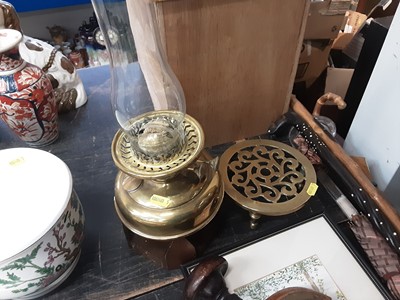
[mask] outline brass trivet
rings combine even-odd
[[[146,161],[142,160],[135,155],[131,147],[130,140],[124,131],[120,129],[116,134],[112,143],[112,156],[115,164],[121,171],[132,176],[144,179],[149,178],[153,179],[167,177],[187,167],[197,159],[201,152],[204,146],[204,134],[201,127],[197,121],[188,115],[186,115],[184,121],[185,144],[180,152],[169,160],[165,162],[155,163],[157,162]]]
[[[227,194],[242,207],[250,212],[252,220],[251,226],[256,227],[256,221],[261,215],[276,216],[282,215],[294,212],[301,208],[312,195],[310,185],[316,184],[316,174],[312,165],[306,157],[297,150],[285,144],[270,140],[263,140],[259,139],[240,142],[227,149],[221,157],[219,169],[222,177]]]

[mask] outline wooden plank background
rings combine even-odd
[[[181,83],[186,96],[187,112],[198,120],[203,126],[206,136],[206,145],[210,146],[240,139],[264,133],[271,123],[287,111],[295,74],[309,6],[309,0],[179,0],[156,2],[158,25],[170,64]]]

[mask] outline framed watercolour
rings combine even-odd
[[[317,255],[313,255],[265,276],[261,278],[235,289],[234,292],[243,299],[255,299],[264,300],[276,292],[288,287],[303,287],[315,290],[329,296],[335,300],[342,300],[346,299],[343,293],[330,275]]]
[[[364,269],[339,236],[326,217],[323,215],[284,231],[220,254],[228,263],[228,269],[225,275],[225,281],[230,293],[234,293],[245,300],[264,300],[275,292],[287,287],[306,287],[321,292],[336,300],[346,300],[385,299],[384,295]],[[195,265],[185,266],[184,273],[189,274]]]

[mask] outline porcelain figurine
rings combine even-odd
[[[51,27],[47,27],[48,30],[52,38],[53,42],[57,45],[62,45],[67,39],[67,35],[66,31],[63,27],[56,25],[55,25]]]
[[[84,105],[87,101],[87,96],[81,80],[72,62],[59,51],[49,44],[43,41],[24,35],[23,40],[20,44],[19,49],[21,57],[26,61],[41,68],[47,75],[50,79],[53,87],[58,105],[58,110],[60,113],[69,111]],[[22,33],[18,16],[13,6],[9,3],[4,1],[0,1],[0,28],[5,28],[18,30]]]

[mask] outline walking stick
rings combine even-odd
[[[396,211],[371,182],[358,164],[345,152],[342,147],[329,137],[319,125],[315,121],[313,117],[294,95],[291,99],[291,107],[311,128],[318,136],[319,138],[351,174],[358,183],[361,189],[367,193],[378,209],[386,218],[388,220],[395,230],[392,234],[396,235],[400,233],[400,218]]]
[[[386,281],[388,287],[395,299],[400,299],[400,278],[399,241],[397,234],[400,228],[400,220],[398,215],[394,209],[381,194],[372,183],[360,166],[329,136],[323,130],[314,119],[314,118],[296,98],[292,96],[291,103],[291,107],[295,113],[303,119],[305,124],[299,126],[298,121],[296,126],[306,138],[308,143],[312,145],[314,149],[337,175],[344,177],[347,185],[351,186],[358,182],[360,187],[353,192],[350,193],[357,205],[364,210],[364,215],[358,213],[353,209],[349,209],[345,205],[341,207],[351,222],[350,227],[367,256],[380,277]],[[329,183],[330,179],[322,177],[318,179],[325,182],[328,181],[328,189],[337,189],[337,186],[332,187],[333,182]],[[346,210],[351,212],[351,215],[346,214]],[[323,172],[317,175],[326,174]],[[313,130],[308,130],[308,126]],[[345,168],[348,172],[343,172]],[[351,176],[347,176],[349,172]],[[327,152],[325,148],[329,149]]]

